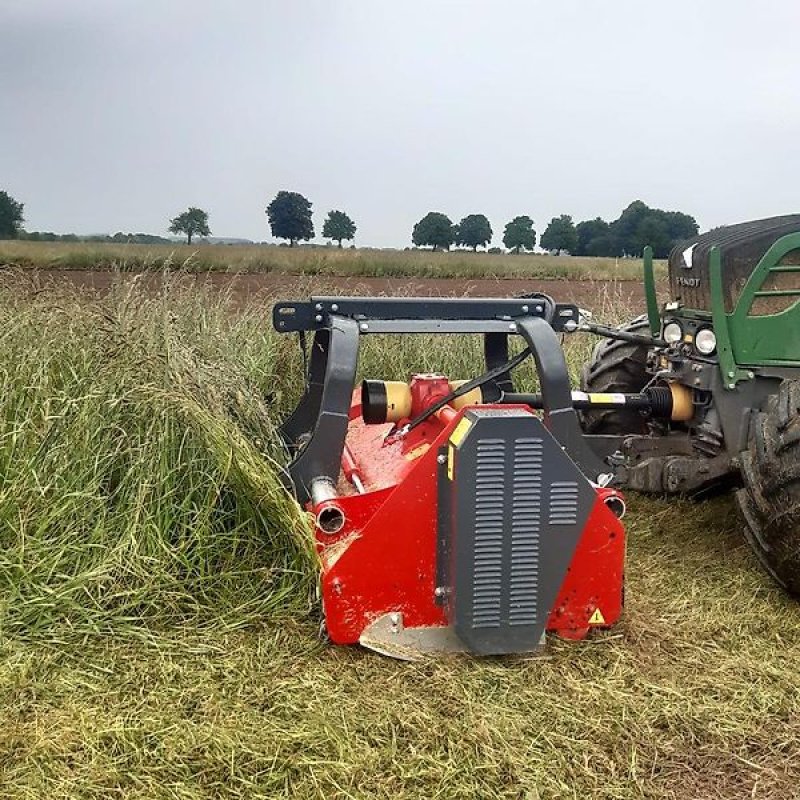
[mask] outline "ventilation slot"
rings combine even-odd
[[[539,575],[543,449],[542,440],[538,438],[516,439],[514,450],[514,465],[511,526],[511,561],[509,587],[508,624],[513,625],[531,625],[537,623],[537,602],[539,587]]]
[[[505,459],[506,447],[502,439],[485,439],[477,444],[475,492],[475,532],[473,562],[473,591],[472,626],[476,628],[493,628],[500,627],[502,588],[504,516]]]
[[[549,500],[549,524],[553,526],[566,525],[572,526],[577,524],[578,504],[578,482],[553,482],[550,487]]]

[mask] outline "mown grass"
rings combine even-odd
[[[728,497],[703,504],[631,498],[625,618],[614,631],[581,643],[551,641],[547,660],[450,658],[408,665],[353,648],[334,648],[320,642],[305,518],[278,489],[274,420],[296,397],[298,369],[294,341],[272,335],[265,307],[232,311],[224,299],[170,278],[161,294],[123,283],[102,299],[43,289],[27,276],[7,276],[0,288],[0,456],[5,477],[0,512],[0,783],[3,798],[269,798],[273,797],[606,798],[795,797],[800,783],[799,608],[767,582],[741,539],[741,524]],[[473,375],[479,358],[478,343],[408,338],[389,346],[379,338],[365,341],[365,374],[399,378],[415,367]],[[590,345],[569,340],[570,365],[575,371]]]
[[[359,249],[339,249],[335,247],[224,246],[216,245],[123,245],[107,243],[47,243],[20,241],[0,241],[0,264],[26,268],[55,269],[121,269],[136,271],[180,267],[189,271],[262,272],[297,275],[376,277],[485,278],[526,278],[642,280],[641,260],[636,259],[475,253],[462,251],[442,252]],[[665,273],[665,265],[659,262],[657,266],[659,276]]]

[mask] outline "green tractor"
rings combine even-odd
[[[800,597],[800,214],[720,227],[675,247],[668,259],[670,299],[660,310],[656,297],[652,253],[648,247],[644,254],[647,313],[615,333],[590,324],[583,328],[612,337],[599,342],[583,374],[583,390],[599,394],[638,393],[651,386],[669,387],[672,395],[671,419],[660,421],[627,408],[584,411],[584,430],[618,444],[609,448],[617,482],[633,490],[662,494],[677,493],[697,496],[733,487],[746,524],[746,536],[765,569],[790,593]]]

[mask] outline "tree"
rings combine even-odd
[[[651,213],[651,209],[642,201],[636,200],[631,203],[623,211],[618,219],[611,223],[611,230],[617,242],[619,255],[638,255],[641,251],[642,247],[637,236],[637,230],[645,218]]]
[[[610,232],[596,236],[589,241],[585,255],[601,257],[612,257],[619,254],[616,240]]]
[[[16,200],[5,191],[0,191],[0,239],[15,238],[19,235],[23,221],[23,213],[24,205]]]
[[[694,217],[680,212],[669,212],[648,207],[644,202],[638,200],[631,203],[622,213],[619,218],[610,225],[610,231],[616,242],[618,255],[640,255],[646,245],[652,246],[656,258],[666,258],[671,248],[681,241],[697,234],[699,228]]]
[[[656,258],[666,258],[671,250],[673,241],[670,235],[667,223],[660,214],[653,213],[646,216],[639,222],[634,235],[632,252],[637,255],[641,255],[645,246],[650,245]]]
[[[191,244],[193,235],[208,236],[212,234],[208,224],[208,212],[196,207],[190,207],[186,211],[172,219],[170,224],[169,231],[176,234],[185,234],[187,237],[187,244]]]
[[[699,227],[694,217],[681,212],[672,211],[670,212],[661,212],[671,238],[675,244],[698,235]]]
[[[491,240],[493,234],[489,220],[484,214],[472,214],[463,218],[456,228],[456,244],[470,247],[476,252],[478,246],[487,246]]]
[[[534,222],[529,216],[522,215],[514,218],[505,226],[503,238],[503,242],[506,247],[518,254],[521,250],[533,250],[536,244],[536,233],[533,228]]]
[[[609,223],[599,217],[593,220],[583,221],[577,224],[576,229],[577,245],[573,254],[583,256],[609,256],[614,255],[614,243],[610,231]]]
[[[593,220],[581,222],[576,226],[577,246],[574,255],[607,256],[641,255],[643,248],[649,244],[657,258],[666,258],[673,247],[682,241],[697,235],[698,227],[695,218],[685,213],[651,208],[638,199],[624,209],[617,220],[609,224],[598,217]]]
[[[431,246],[435,251],[441,247],[448,251],[455,239],[456,228],[447,215],[440,212],[429,212],[414,226],[412,234],[412,243],[417,246]]]
[[[342,240],[353,240],[356,230],[356,225],[348,215],[344,212],[336,210],[329,211],[327,218],[324,223],[322,233],[323,237],[334,240],[338,242],[338,247],[342,248]]]
[[[564,251],[571,253],[576,250],[578,242],[576,230],[570,215],[562,215],[561,216],[553,218],[541,238],[540,243],[543,248],[552,251]]]
[[[308,240],[314,237],[314,228],[311,213],[311,202],[299,193],[286,191],[279,191],[266,210],[272,235],[277,238],[287,239],[292,248],[298,240]]]

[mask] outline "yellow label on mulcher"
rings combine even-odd
[[[467,418],[462,418],[456,426],[450,436],[449,441],[454,446],[458,448],[472,426],[472,424]]]
[[[606,622],[605,618],[599,608],[597,607],[589,619],[589,624],[596,625],[602,625]]]
[[[449,480],[453,481],[455,451],[461,444],[471,428],[473,423],[463,416],[453,430],[449,438],[448,454],[447,459],[447,476]]]

